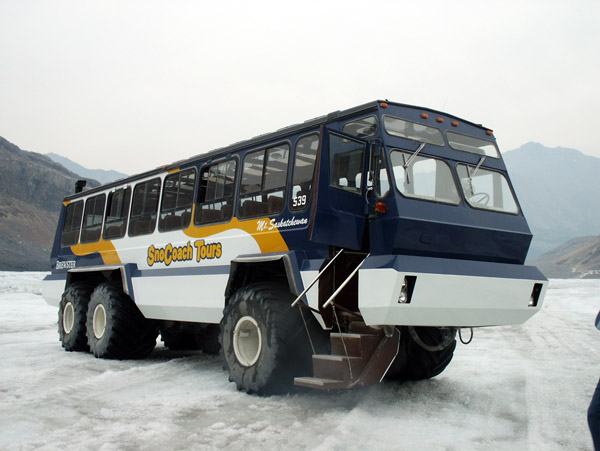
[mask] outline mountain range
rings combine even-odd
[[[516,193],[534,236],[527,262],[537,265],[550,277],[600,277],[600,159],[586,155],[572,148],[549,148],[537,143],[531,142],[503,154]],[[50,249],[54,238],[62,198],[73,192],[76,180],[88,178],[88,188],[99,186],[98,178],[105,183],[127,176],[115,171],[89,170],[70,160],[55,154],[42,154],[25,151],[0,136],[0,270],[48,270]]]
[[[530,142],[516,149],[503,154],[510,177],[534,237],[528,258],[532,260],[575,237],[600,235],[600,159],[586,155],[575,149],[558,147],[549,148],[538,143]]]
[[[60,155],[53,153],[44,154],[54,161],[60,164],[70,171],[78,175],[83,179],[88,179],[95,180],[103,184],[109,183],[121,179],[125,178],[129,175],[112,170],[109,171],[100,169],[88,169],[69,159]]]

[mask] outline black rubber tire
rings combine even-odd
[[[218,324],[207,324],[207,325],[203,332],[200,345],[203,352],[207,354],[214,355],[218,355],[221,349],[221,346],[219,340],[220,332],[220,328]]]
[[[453,334],[446,330],[433,327],[414,327],[412,333],[416,333],[421,341],[428,347],[437,347],[441,343],[448,343],[443,349],[434,351],[426,349],[414,339],[408,327],[400,327],[401,341],[399,353],[386,374],[386,379],[399,381],[428,379],[436,376],[443,372],[453,358],[453,353],[456,347],[455,330]]]
[[[138,359],[146,357],[155,347],[158,334],[157,322],[144,317],[130,297],[123,292],[119,287],[110,283],[101,283],[92,293],[88,307],[86,328],[88,343],[91,352],[98,358],[115,359]],[[94,312],[99,305],[104,309],[105,317],[105,325],[104,332],[100,337],[96,337],[94,330]]]
[[[70,285],[63,294],[59,305],[58,320],[58,325],[59,339],[64,349],[68,351],[79,351],[88,352],[89,348],[87,343],[86,328],[87,309],[91,294],[93,290],[93,286],[82,282],[77,282]],[[73,317],[73,325],[69,331],[65,330],[65,310],[70,303],[69,310]]]
[[[229,381],[235,382],[238,390],[262,395],[280,394],[294,390],[293,377],[312,374],[312,354],[309,340],[298,308],[290,308],[293,298],[286,287],[265,283],[256,283],[240,289],[230,298],[224,310],[224,315],[220,325],[220,341],[225,367],[229,374]],[[256,321],[262,340],[262,345],[256,362],[250,366],[244,366],[235,355],[233,340],[234,331],[237,323],[242,317],[251,317]]]

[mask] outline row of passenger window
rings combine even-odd
[[[61,241],[63,247],[83,243],[93,243],[103,239],[115,239],[124,237],[126,233],[132,237],[153,233],[158,221],[158,230],[162,232],[184,229],[191,223],[194,201],[194,195],[197,191],[194,224],[201,225],[230,220],[233,216],[238,166],[237,157],[203,166],[200,172],[200,181],[196,183],[197,173],[194,167],[165,176],[162,188],[162,203],[158,209],[161,198],[161,178],[156,178],[136,184],[133,190],[129,187],[115,190],[109,193],[103,193],[86,199],[72,202],[67,206]],[[283,211],[287,192],[287,180],[290,146],[287,142],[278,145],[249,152],[244,156],[239,191],[237,217],[247,219],[255,217],[277,215]],[[311,134],[301,138],[296,142],[289,207],[293,211],[301,211],[307,208],[312,187],[319,134]]]

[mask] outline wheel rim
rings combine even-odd
[[[260,355],[262,348],[262,339],[259,326],[255,319],[249,316],[246,316],[239,319],[235,327],[233,337],[233,344],[235,356],[240,364],[246,367],[250,367],[256,363]]]
[[[74,306],[71,302],[67,302],[63,309],[63,313],[62,324],[64,332],[67,334],[71,333],[74,326],[75,318]]]
[[[106,312],[103,306],[100,304],[95,307],[93,315],[93,327],[94,335],[96,339],[100,339],[104,334],[106,327]]]

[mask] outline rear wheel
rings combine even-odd
[[[134,302],[118,286],[108,283],[101,283],[92,293],[88,307],[86,327],[88,344],[91,351],[96,357],[114,359],[138,359],[146,356],[155,348],[158,329],[155,322],[144,318]]]
[[[58,324],[59,338],[64,349],[68,351],[89,351],[86,335],[86,318],[88,305],[93,288],[92,286],[81,282],[70,284],[63,294],[59,305]]]
[[[445,370],[452,359],[456,344],[456,329],[452,328],[420,327],[401,327],[401,343],[399,352],[386,375],[387,379],[400,381],[409,380],[420,380],[435,377]]]
[[[307,375],[311,373],[311,348],[303,322],[298,309],[289,307],[294,298],[287,289],[281,286],[262,283],[250,285],[239,290],[229,299],[220,327],[220,341],[226,369],[229,373],[230,381],[235,382],[238,389],[248,393],[269,394],[289,392],[293,387],[293,377]]]

